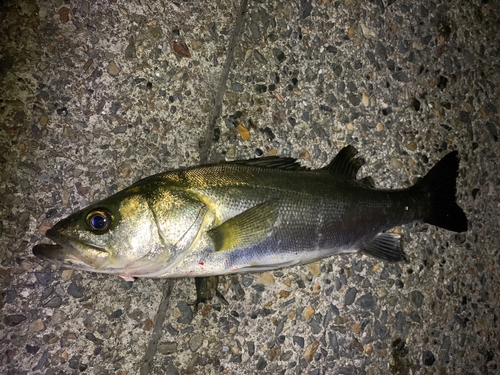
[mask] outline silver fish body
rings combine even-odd
[[[57,223],[47,234],[58,245],[37,245],[33,252],[39,257],[74,268],[117,274],[127,279],[135,277],[201,277],[253,271],[263,271],[306,263],[335,254],[362,251],[388,261],[403,260],[399,236],[386,231],[396,226],[418,221],[430,223],[454,231],[467,231],[467,219],[455,201],[456,179],[459,163],[456,152],[448,154],[419,182],[410,188],[398,190],[375,189],[370,179],[356,180],[356,174],[362,164],[353,147],[348,146],[324,169],[306,170],[289,159],[267,158],[205,166],[170,172],[145,178],[128,188]]]

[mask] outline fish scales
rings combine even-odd
[[[191,170],[185,174],[185,185],[211,207],[215,207],[215,226],[259,204],[269,201],[277,201],[278,218],[272,231],[266,239],[255,245],[217,254],[214,249],[210,247],[210,257],[206,256],[205,239],[203,248],[193,250],[192,256],[169,273],[181,276],[229,273],[261,268],[272,269],[288,263],[306,263],[323,257],[327,254],[357,251],[363,242],[374,237],[379,232],[414,220],[418,211],[418,204],[406,190],[398,191],[376,190],[367,187],[358,182],[329,175],[324,172],[307,172],[307,179],[302,171],[275,170],[240,166],[223,165]],[[218,264],[209,271],[210,261]],[[203,262],[203,267],[197,266]]]

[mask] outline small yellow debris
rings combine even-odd
[[[119,74],[119,69],[115,62],[113,60],[112,63],[111,61],[107,67],[107,70],[110,75],[115,76]]]
[[[183,315],[182,314],[182,313],[178,311],[174,311],[172,315],[174,318],[178,318]]]
[[[349,38],[353,38],[355,30],[355,28],[354,27],[350,27],[348,30],[348,36]]]
[[[65,349],[61,354],[61,356],[63,359],[67,359],[68,358],[68,354]]]
[[[232,354],[233,354],[237,355],[241,353],[239,348],[237,346],[233,346],[231,349]]]
[[[370,28],[363,23],[360,23],[361,30],[364,36],[367,37],[376,37],[376,33]]]
[[[64,23],[65,23],[69,22],[69,18],[70,10],[68,7],[61,7],[58,11],[60,21]]]
[[[236,326],[235,326],[231,328],[229,332],[232,334],[234,334],[238,331],[238,327]]]
[[[293,320],[294,319],[296,315],[296,311],[295,310],[291,310],[288,314],[288,316],[289,320]]]
[[[246,51],[245,56],[245,60],[249,58],[253,51],[250,49]]]
[[[283,102],[283,99],[277,91],[274,92],[274,93],[278,101]]]
[[[86,63],[84,64],[83,68],[86,72],[88,70],[93,63],[93,59],[88,59]]]
[[[147,318],[145,321],[144,325],[144,329],[145,331],[149,331],[153,329],[154,324],[152,320],[153,319]]]
[[[417,148],[417,144],[414,142],[410,142],[407,147],[409,147],[407,148],[411,151],[415,151]]]
[[[275,280],[273,275],[269,273],[262,273],[258,280],[258,283],[265,285],[271,285],[275,283]]]
[[[357,334],[361,333],[360,332],[361,327],[359,323],[356,323],[352,325],[352,327],[353,331]]]
[[[307,264],[313,276],[316,277],[320,275],[321,271],[321,263],[320,261],[316,261],[312,263]]]
[[[381,123],[377,123],[376,128],[378,132],[379,130],[379,132],[383,130],[384,129],[384,125]]]
[[[372,268],[372,272],[375,272],[379,270],[380,266],[380,264],[378,263]]]
[[[193,40],[195,41],[192,41],[191,45],[193,50],[197,50],[201,48],[202,44],[202,42],[198,40]]]
[[[43,116],[40,118],[40,122],[41,126],[46,126],[48,122],[48,118],[47,116]]]
[[[210,311],[212,310],[213,306],[211,305],[206,305],[202,308],[201,312],[202,316],[207,316]]]
[[[74,271],[75,270],[69,269],[65,269],[67,270],[63,270],[61,274],[61,277],[63,281],[68,281],[71,277]]]
[[[250,138],[250,134],[248,130],[240,124],[237,128],[239,134],[244,141],[246,141]]]
[[[30,324],[29,329],[30,332],[37,332],[41,331],[45,328],[42,319],[38,319],[36,320]]]
[[[53,344],[57,342],[58,341],[58,337],[57,336],[53,336],[55,337],[50,338],[48,342],[49,344]]]
[[[272,149],[265,155],[268,156],[275,156],[277,155],[277,151],[276,149]]]
[[[319,283],[320,282],[316,282],[314,286],[312,292],[311,290],[310,296],[313,297],[319,294],[321,289],[321,287]]]
[[[307,362],[311,362],[313,358],[315,353],[319,346],[319,341],[314,341],[312,344],[308,345],[305,352],[304,357],[307,361]]]
[[[366,107],[370,106],[369,105],[369,95],[367,93],[363,92],[362,97],[362,104]]]
[[[308,159],[310,156],[309,152],[305,149],[301,149],[300,153],[299,154],[299,159]]]
[[[379,288],[381,289],[378,289],[377,294],[379,298],[383,298],[387,296],[388,294],[388,293],[387,289],[383,288]]]
[[[283,299],[288,298],[289,294],[290,296],[290,291],[285,290],[281,290],[278,295],[279,297],[279,298]]]
[[[373,353],[373,349],[372,345],[368,344],[364,349],[364,353],[367,355],[371,355]]]
[[[312,306],[308,306],[303,312],[303,316],[304,316],[306,320],[309,320],[311,317],[315,312],[314,308]]]
[[[351,131],[352,131],[354,130],[354,126],[352,122],[347,124],[347,129]]]

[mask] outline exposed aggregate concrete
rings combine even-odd
[[[498,155],[500,62],[500,7],[496,1],[322,0],[248,1],[239,33],[233,34],[241,3],[226,1],[171,2],[30,0],[22,2],[8,1],[0,6],[0,286],[3,292],[0,304],[0,372],[7,374],[190,374],[493,374],[498,372],[500,267],[498,221],[499,199]],[[366,162],[359,175],[373,177],[378,187],[397,188],[411,185],[449,151],[458,150],[461,157],[457,199],[470,220],[470,231],[458,235],[429,225],[399,227],[405,241],[406,263],[389,264],[360,255],[336,256],[314,264],[266,273],[221,277],[220,289],[230,303],[226,306],[216,299],[195,314],[190,304],[195,298],[193,280],[177,279],[169,293],[165,280],[142,279],[131,283],[112,276],[54,268],[31,255],[33,245],[45,240],[42,233],[61,218],[146,176],[169,169],[197,165],[200,160],[234,160],[266,155],[294,156],[311,168],[322,167],[347,143],[356,147]],[[204,147],[207,125],[216,120],[209,147]],[[212,118],[218,95],[223,94],[221,116]],[[226,86],[219,86],[224,66],[230,67]],[[236,43],[232,57],[227,62],[229,42],[234,36]]]

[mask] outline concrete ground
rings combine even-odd
[[[2,292],[0,326],[0,373],[9,374],[320,374],[499,374],[499,173],[500,4],[496,1],[334,0],[250,1],[132,1],[6,0],[0,6],[0,284]],[[450,150],[458,150],[461,157],[457,198],[470,220],[470,230],[460,235],[428,225],[402,226],[408,263],[389,264],[361,255],[335,256],[314,264],[262,274],[246,274],[222,278],[220,287],[230,304],[226,306],[216,299],[195,315],[189,304],[196,297],[192,279],[122,281],[119,277],[55,268],[31,255],[33,245],[47,240],[42,234],[61,218],[146,176],[166,170],[212,162],[276,155],[299,158],[306,167],[321,168],[347,143],[356,147],[367,161],[360,174],[373,177],[378,187],[399,188],[411,185]]]

